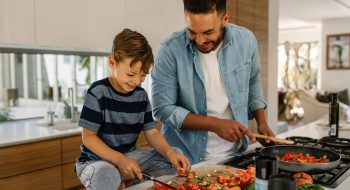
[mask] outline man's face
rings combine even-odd
[[[189,38],[193,41],[198,49],[203,53],[208,53],[211,51],[215,50],[220,43],[223,39],[224,31],[224,27],[228,24],[229,12],[227,11],[224,13],[220,14],[215,11],[211,13],[201,14],[195,14],[185,11],[185,17],[189,34]]]

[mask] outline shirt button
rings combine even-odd
[[[200,160],[203,160],[203,158],[200,158]]]
[[[206,137],[203,137],[203,140],[206,140]]]

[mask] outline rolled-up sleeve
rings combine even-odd
[[[249,119],[253,119],[253,112],[256,110],[261,108],[266,109],[267,105],[263,98],[261,81],[260,78],[260,64],[259,55],[256,40],[254,36],[253,40],[254,38],[252,45],[252,51],[253,53],[251,59],[252,63],[251,72],[249,83],[249,95],[248,99],[249,113],[248,112]]]
[[[169,125],[178,129],[180,128],[185,118],[190,111],[182,107],[176,106],[177,99],[179,86],[177,75],[176,61],[170,50],[164,42],[160,47],[160,48],[156,55],[155,66],[152,70],[151,74],[152,80],[152,99],[151,99],[153,110],[154,117],[158,120]]]

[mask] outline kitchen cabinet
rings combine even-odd
[[[86,43],[86,35],[85,0],[78,0],[74,1],[68,0],[62,0],[58,1],[54,0],[36,0],[34,5],[35,7],[35,14],[36,44],[45,45],[64,47],[85,47]]]
[[[24,144],[0,148],[0,189],[69,189],[82,186],[73,169],[75,161],[80,151],[79,147],[82,142],[81,135],[76,135],[70,137],[60,138],[49,140]]]
[[[19,0],[1,0],[0,3],[0,43],[6,43],[29,44],[35,44],[35,11],[31,8],[34,4],[34,0],[25,0],[27,1]]]
[[[94,49],[98,48],[103,49],[110,50],[114,36],[125,28],[125,4],[125,0],[110,0],[107,2],[101,3],[100,1],[92,0],[86,0],[86,8],[85,12],[86,16],[86,48],[90,48]],[[142,1],[138,1],[139,4],[144,2]],[[142,17],[138,18],[142,20]]]

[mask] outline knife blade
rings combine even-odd
[[[142,172],[141,173],[145,179],[146,180],[150,180],[161,184],[169,188],[173,189],[177,189],[178,188],[170,184],[168,184],[164,182],[159,180],[154,177]]]

